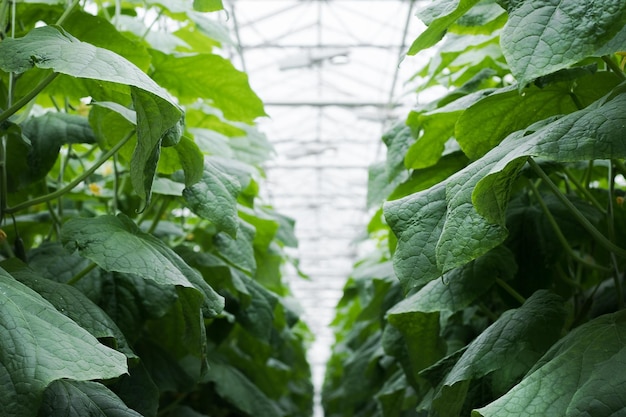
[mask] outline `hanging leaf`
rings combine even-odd
[[[506,389],[517,382],[518,378],[531,368],[534,364],[558,339],[565,322],[565,312],[562,299],[558,296],[543,290],[537,292],[523,304],[521,308],[503,313],[499,319],[472,341],[442,382],[441,387],[433,400],[433,408],[441,415],[456,415],[461,411],[457,407],[463,404],[467,390],[458,390],[464,382],[475,380],[494,373],[505,380]]]
[[[87,380],[115,378],[127,371],[126,356],[99,343],[95,337],[57,310],[37,293],[16,280],[4,270],[0,268],[0,306],[3,313],[0,317],[0,364],[0,414],[9,417],[23,417],[35,415],[45,387],[53,381],[65,378],[80,380]]]
[[[223,308],[223,298],[216,293],[202,278],[197,272],[190,267],[174,252],[160,240],[151,235],[141,232],[137,226],[127,217],[121,214],[117,216],[101,216],[97,218],[73,218],[63,225],[61,239],[68,250],[73,251],[77,250],[84,257],[90,259],[105,270],[139,275],[144,279],[153,281],[159,285],[166,286],[179,286],[195,288],[204,294],[205,300],[204,306],[208,315],[217,315]]]
[[[220,230],[224,231],[232,237],[236,237],[238,228],[237,217],[237,198],[241,190],[241,184],[237,179],[223,170],[221,166],[217,164],[215,157],[206,157],[204,163],[204,168],[201,180],[183,190],[183,195],[190,209],[201,217],[210,221]]]
[[[476,4],[480,0],[439,0],[419,11],[418,15],[428,27],[413,43],[406,54],[411,55],[415,55],[420,51],[434,45],[443,38],[449,26],[462,16]]]
[[[501,36],[502,49],[513,74],[518,80],[520,89],[533,79],[573,65],[590,56],[599,57],[621,51],[626,40],[626,4],[619,0],[605,0],[588,3],[575,0],[532,0],[528,1],[505,1],[509,17]]]
[[[116,348],[131,358],[137,357],[129,347],[124,336],[116,324],[110,317],[81,292],[72,286],[58,283],[43,277],[16,258],[3,261],[0,265],[15,278],[38,293],[58,310],[74,321],[84,329],[98,339],[112,339]]]
[[[623,414],[626,410],[623,398],[623,390],[626,384],[626,350],[623,341],[626,336],[626,311],[614,313],[602,316],[575,329],[551,348],[515,387],[503,396],[488,405],[473,412],[473,416],[494,417],[550,415],[564,415],[613,416]]]
[[[65,380],[54,381],[44,392],[43,401],[39,415],[44,415],[48,417],[80,417],[84,416],[111,417],[141,417],[141,415],[127,406],[118,396],[102,384],[94,382],[85,382]]]

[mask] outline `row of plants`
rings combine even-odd
[[[292,220],[278,213],[258,195],[263,182],[262,164],[272,155],[271,146],[253,123],[265,114],[262,102],[249,87],[247,76],[236,69],[224,53],[230,42],[227,30],[209,15],[223,8],[222,0],[154,1],[1,1],[0,6],[0,287],[0,414],[4,416],[244,416],[267,417],[311,415],[313,391],[305,350],[311,336],[281,275],[288,264],[295,264],[285,249],[297,246]]]
[[[431,2],[417,14],[428,27],[410,47],[409,56],[434,47],[433,56],[414,77],[419,105],[382,137],[387,149],[386,160],[370,167],[368,205],[375,212],[368,226],[366,242],[374,249],[356,263],[337,308],[333,324],[337,338],[326,371],[322,400],[327,417],[490,416],[614,416],[626,413],[626,313],[624,309],[624,268],[626,264],[625,143],[626,76],[624,72],[626,41],[626,4],[617,1],[537,0],[518,1],[439,0]],[[448,92],[434,96],[432,90]]]

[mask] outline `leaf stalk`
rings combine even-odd
[[[529,185],[538,203],[551,226],[559,241],[570,257],[579,263],[590,268],[606,272],[609,272],[611,269],[596,264],[588,261],[575,253],[569,244],[562,232],[561,229],[541,196],[537,188],[533,182],[529,180]]]
[[[70,285],[74,285],[93,270],[97,267],[97,263],[91,262],[88,266],[79,272],[69,280],[68,280],[66,284]]]
[[[555,195],[561,202],[572,214],[576,219],[592,236],[598,243],[610,251],[621,257],[626,259],[626,251],[612,242],[596,229],[591,223],[571,202],[561,191],[558,187],[532,158],[528,158],[528,162],[531,167],[537,174],[548,186]]]
[[[526,302],[526,299],[520,294],[512,287],[503,280],[500,278],[496,278],[496,283],[510,295],[522,305]]]
[[[114,155],[134,136],[135,131],[133,130],[108,151],[102,155],[94,165],[73,180],[64,187],[46,195],[40,196],[24,202],[12,207],[7,207],[4,213],[14,213],[29,207],[58,198],[70,191],[91,175],[103,164]]]
[[[25,106],[34,98],[56,78],[60,73],[53,72],[47,76],[32,90],[18,100],[14,103],[8,108],[0,114],[0,123],[2,123],[18,111]]]

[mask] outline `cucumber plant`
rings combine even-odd
[[[427,48],[437,48],[432,58],[415,77],[418,105],[382,137],[388,151],[386,160],[371,167],[368,203],[377,210],[368,227],[368,237],[376,249],[357,263],[337,307],[335,322],[336,340],[326,373],[323,401],[327,416],[529,416],[533,415],[606,416],[625,413],[625,346],[624,271],[626,264],[626,213],[624,205],[626,76],[624,72],[626,4],[612,1],[539,0],[519,1],[438,0],[430,3],[417,14],[428,26],[407,51],[412,56]],[[447,94],[425,101],[433,87],[444,88]]]
[[[263,177],[262,165],[271,154],[271,146],[253,123],[265,114],[262,102],[250,88],[246,74],[237,70],[220,49],[230,41],[226,30],[208,15],[223,8],[221,0],[167,1],[0,1],[0,10],[0,365],[0,415],[17,417],[87,415],[110,416],[304,416],[312,414],[312,387],[305,349],[311,335],[297,313],[281,273],[286,264],[293,262],[284,249],[297,245],[292,220],[275,211],[258,196]]]

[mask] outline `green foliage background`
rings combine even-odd
[[[236,69],[219,48],[230,42],[226,31],[206,14],[223,8],[221,0],[88,2],[42,1],[14,2],[0,0],[0,224],[0,415],[5,416],[253,416],[258,417],[303,416],[312,414],[312,387],[305,355],[310,333],[300,320],[282,276],[283,266],[293,262],[284,250],[297,245],[291,221],[258,198],[264,175],[261,166],[273,152],[265,137],[254,126],[255,119],[265,115],[262,102],[249,87],[247,76]]]
[[[626,42],[626,4],[621,1],[536,0],[520,1],[439,0],[428,3],[417,15],[428,27],[408,49],[411,56],[434,46],[433,57],[415,77],[417,98],[428,97],[433,88],[443,88],[448,94],[419,105],[383,136],[388,159],[371,167],[368,204],[375,212],[366,231],[375,249],[356,264],[337,307],[335,322],[336,341],[326,374],[322,399],[327,417],[490,416],[606,416],[626,414],[625,322],[623,280],[626,256],[624,192],[625,180],[626,77],[624,73]]]

